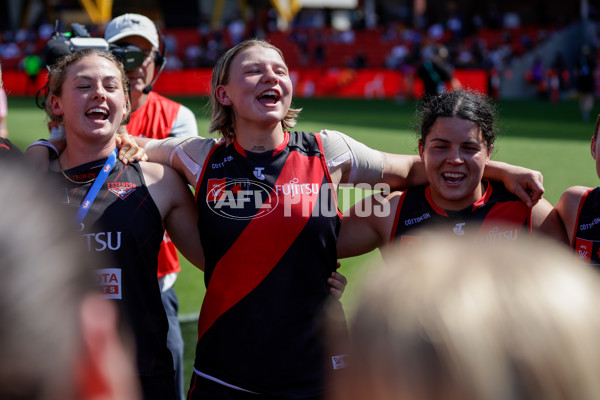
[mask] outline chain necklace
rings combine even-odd
[[[60,171],[64,177],[66,179],[70,182],[81,185],[93,182],[96,178],[95,176],[94,178],[84,181],[78,181],[74,180],[67,175],[64,171],[60,163],[59,159],[57,159],[58,166]]]

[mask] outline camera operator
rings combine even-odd
[[[139,14],[125,14],[112,19],[106,27],[104,38],[110,44],[112,53],[118,52],[114,45],[127,49],[138,49],[146,56],[140,66],[126,71],[129,80],[132,111],[130,120],[126,127],[129,135],[160,139],[172,136],[198,136],[196,118],[190,109],[153,91],[152,87],[166,63],[163,40],[162,44],[163,52],[160,52],[161,45],[157,28],[149,18]],[[177,316],[178,300],[173,287],[180,268],[177,251],[166,233],[159,253],[158,276],[162,294],[162,298],[169,321],[168,346],[172,353],[176,372],[176,388],[179,399],[184,399],[183,378],[183,340]]]

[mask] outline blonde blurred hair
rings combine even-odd
[[[342,391],[348,399],[376,398],[380,400],[395,398],[419,399],[520,400],[600,400],[600,312],[600,278],[597,271],[576,261],[573,255],[553,242],[537,241],[504,242],[489,246],[474,245],[471,241],[445,237],[429,240],[428,244],[413,251],[393,249],[386,257],[387,265],[375,268],[361,294],[351,321],[351,368],[345,372]]]
[[[254,46],[259,46],[276,51],[285,64],[284,56],[280,49],[266,41],[257,39],[250,39],[240,43],[234,47],[230,49],[219,58],[213,69],[211,83],[211,94],[210,98],[211,114],[211,120],[209,128],[209,133],[217,132],[227,139],[232,139],[235,135],[235,117],[233,107],[221,104],[217,97],[216,90],[219,85],[226,85],[229,81],[231,64],[236,55]],[[282,122],[283,130],[290,130],[296,125],[297,119],[301,109],[290,108]]]

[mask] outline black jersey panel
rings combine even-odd
[[[595,188],[587,191],[582,197],[576,223],[574,239],[572,245],[576,255],[580,260],[588,264],[595,265],[600,265],[600,188]]]
[[[459,211],[443,210],[433,204],[428,194],[428,186],[422,186],[409,189],[403,194],[403,198],[399,205],[401,209],[397,213],[397,217],[394,240],[400,240],[401,246],[411,246],[422,240],[423,229],[434,230],[438,233],[469,237],[473,237],[479,242],[490,242],[504,240],[515,240],[523,233],[527,236],[531,234],[531,210],[515,196],[507,191],[501,183],[495,182],[489,182],[483,197],[473,205]]]
[[[104,291],[105,296],[116,302],[123,318],[131,328],[135,337],[138,369],[139,374],[150,376],[169,373],[173,370],[172,357],[166,345],[168,323],[162,303],[157,278],[157,258],[164,232],[160,213],[151,197],[145,184],[140,166],[136,163],[124,165],[118,160],[104,183],[83,222],[84,228],[82,233],[85,245],[90,253],[102,255],[103,265],[92,265],[97,271],[98,281]],[[92,183],[75,184],[63,178],[65,196],[64,203],[76,213]],[[65,172],[70,176],[94,177],[105,161],[99,160]]]

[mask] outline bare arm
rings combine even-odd
[[[574,239],[573,236],[575,231],[580,203],[585,192],[591,188],[580,186],[575,186],[567,189],[561,196],[554,208],[555,211],[561,219],[564,225],[568,239],[568,243],[572,244]]]
[[[496,161],[490,161],[486,166],[484,173],[485,178],[502,182],[509,190],[520,198],[528,207],[532,207],[540,199],[544,192],[543,181],[543,177],[540,172],[526,168]],[[419,156],[412,156],[384,153],[385,164],[384,165],[383,182],[388,184],[393,188],[403,189],[427,183],[424,165]]]
[[[343,258],[355,256],[363,254],[380,247],[387,243],[390,237],[401,192],[394,192],[387,197],[380,200],[372,196],[366,198],[360,201],[348,210],[344,215],[337,244],[337,248],[338,258]]]
[[[508,190],[519,197],[528,207],[533,207],[541,198],[544,192],[543,181],[543,177],[540,172],[526,168],[498,161],[490,161],[486,166],[484,173],[484,178],[503,182]]]
[[[563,222],[558,213],[546,199],[541,198],[532,209],[532,224],[534,231],[534,236],[539,233],[550,237],[568,246],[569,240]]]
[[[404,155],[387,153],[383,153],[384,159],[383,182],[388,184],[394,189],[403,189],[420,185],[427,184],[424,165],[419,156],[415,155]]]
[[[182,255],[199,269],[204,270],[204,256],[199,236],[197,210],[195,206],[193,197],[191,192],[180,176],[172,168],[154,163],[141,163],[148,189],[161,214],[164,225],[173,242]]]
[[[364,183],[373,185],[377,183],[386,183],[394,190],[403,189],[427,183],[424,166],[419,156],[387,153],[372,149],[340,132],[334,131],[321,131],[321,136],[332,178],[335,184],[342,183]],[[506,187],[526,204],[531,207],[540,199],[544,191],[542,176],[540,172],[502,162],[490,161],[484,172],[484,177],[488,179],[503,182]]]

